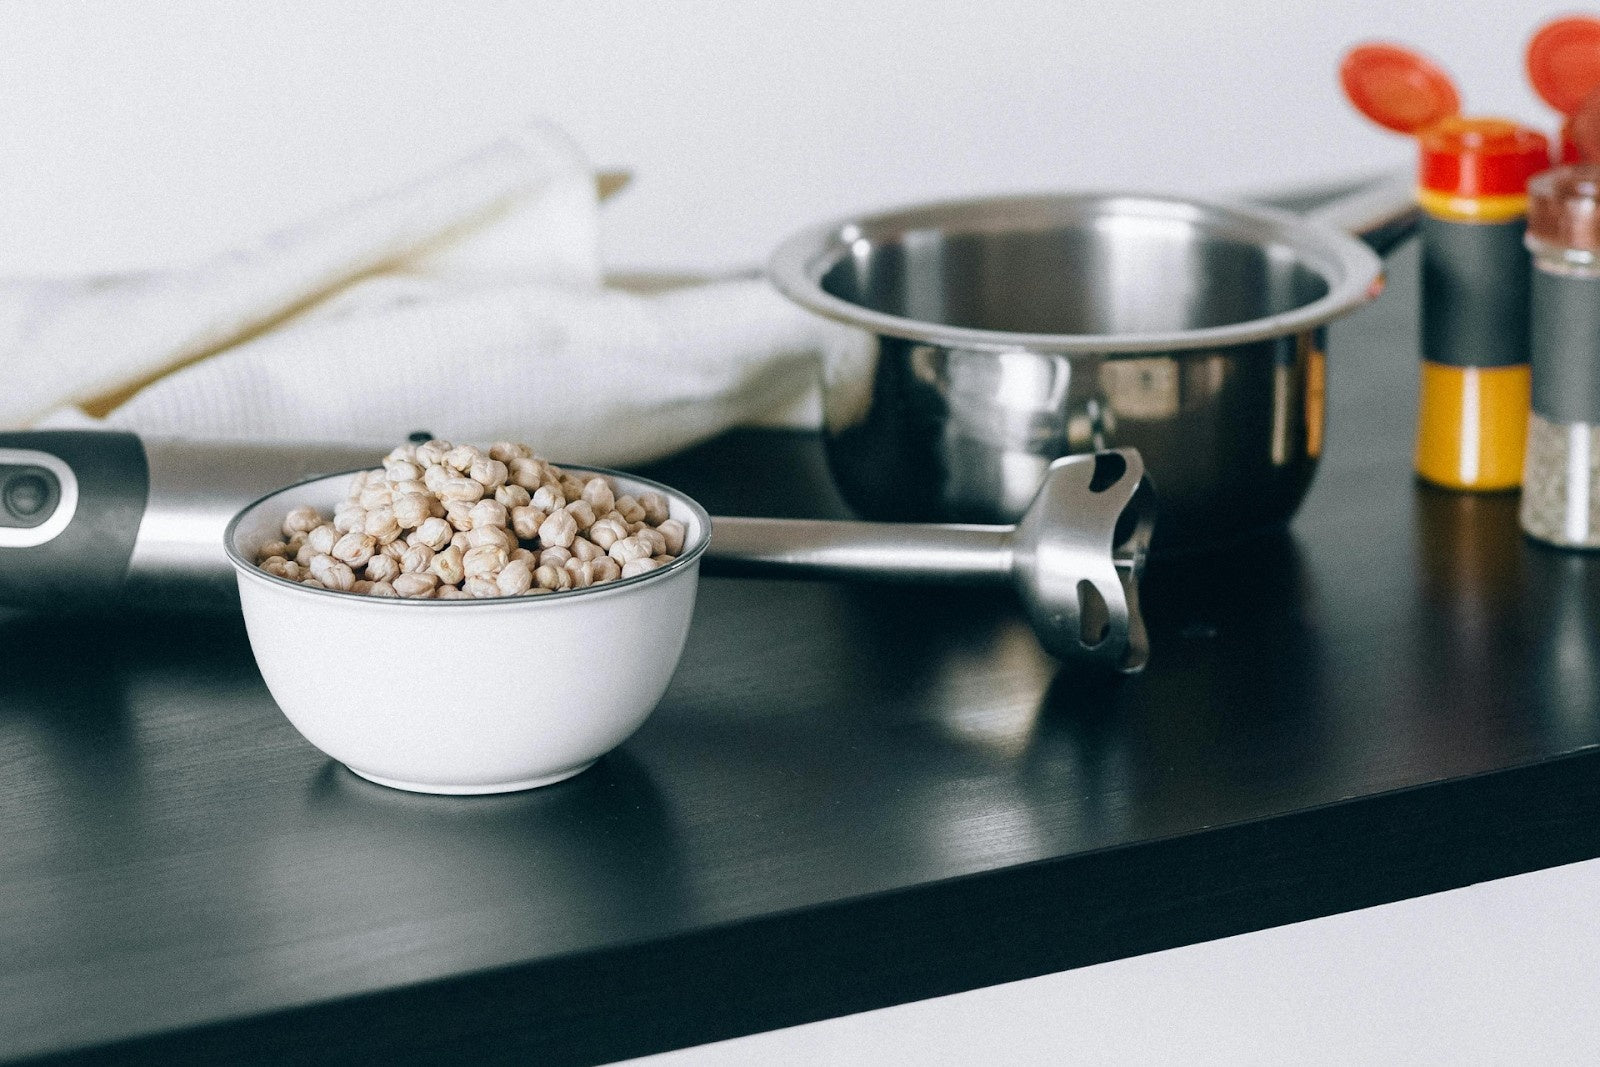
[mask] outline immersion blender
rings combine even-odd
[[[0,605],[48,611],[103,610],[121,605],[160,610],[236,610],[236,581],[223,548],[224,529],[235,514],[257,498],[301,480],[377,466],[386,450],[372,445],[235,443],[145,439],[128,432],[32,431],[0,434]],[[705,572],[1007,585],[1015,589],[1043,646],[1059,658],[1128,673],[1142,669],[1149,651],[1136,595],[1153,525],[1154,495],[1137,451],[1127,449],[1057,459],[1027,514],[1016,526],[968,526],[714,517]]]

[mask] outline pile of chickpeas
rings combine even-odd
[[[261,546],[256,565],[269,574],[313,587],[380,597],[443,599],[512,597],[586,588],[649,572],[673,561],[684,550],[685,524],[670,517],[667,498],[656,492],[618,495],[607,477],[573,475],[536,456],[527,445],[500,441],[487,450],[434,440],[399,446],[386,457],[381,468],[355,475],[346,498],[329,518],[309,505],[290,510],[282,525],[283,540]]]

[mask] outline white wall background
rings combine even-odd
[[[1334,78],[1338,56],[1351,42],[1374,36],[1405,40],[1431,53],[1454,73],[1469,109],[1555,124],[1524,84],[1521,52],[1534,27],[1568,3],[1463,0],[1448,7],[1377,0],[1151,0],[675,0],[606,3],[275,0],[271,3],[12,0],[0,3],[0,272],[103,270],[192,258],[438,163],[531,112],[566,125],[598,163],[630,166],[638,180],[607,214],[606,253],[613,266],[710,269],[757,263],[789,228],[830,215],[931,197],[1050,187],[1126,186],[1198,192],[1245,191],[1314,183],[1411,163],[1409,144],[1368,125],[1345,105]]]

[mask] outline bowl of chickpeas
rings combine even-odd
[[[599,468],[559,466],[510,441],[483,448],[435,440],[397,447],[378,468],[313,479],[277,491],[245,507],[226,528],[225,547],[236,574],[247,632],[261,674],[286,717],[311,744],[363,778],[398,789],[441,794],[499,793],[549,785],[578,774],[637,730],[659,702],[673,676],[687,637],[711,519],[694,499],[651,480]]]

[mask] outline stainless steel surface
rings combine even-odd
[[[775,286],[805,307],[843,323],[824,369],[825,436],[832,471],[843,495],[864,518],[900,521],[1009,522],[1021,516],[1055,457],[1123,446],[1139,449],[1161,489],[1163,513],[1157,551],[1202,549],[1289,519],[1309,486],[1323,444],[1324,324],[1375,297],[1382,288],[1381,260],[1352,235],[1282,212],[1158,196],[1083,194],[999,198],[931,206],[812,227],[780,245],[769,266]],[[1385,183],[1323,212],[1388,246],[1413,223],[1411,188]]]
[[[1086,662],[1131,673],[1142,669],[1148,657],[1148,643],[1138,604],[1138,587],[1154,519],[1154,495],[1137,451],[1123,450],[1054,460],[1032,504],[1016,526],[933,525],[752,518],[716,518],[704,565],[707,573],[1012,584],[1042,645],[1061,660]]]
[[[128,570],[123,596],[135,602],[175,609],[237,607],[237,592],[234,575],[224,552],[223,533],[229,521],[246,504],[270,491],[317,476],[379,463],[386,450],[382,447],[345,444],[284,444],[146,439],[144,443],[149,469],[149,495]]]

